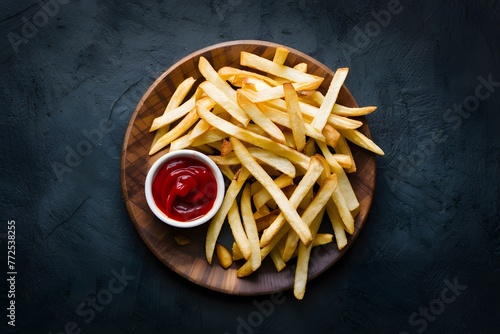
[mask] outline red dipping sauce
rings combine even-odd
[[[215,176],[208,166],[204,163],[198,160],[190,158],[180,157],[167,161],[164,165],[160,167],[153,181],[152,190],[152,194],[155,202],[158,207],[166,216],[177,221],[186,222],[194,220],[206,214],[213,207],[217,194],[217,185]]]

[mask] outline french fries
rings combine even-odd
[[[308,267],[310,258],[310,254],[312,249],[312,245],[306,246],[301,243],[298,249],[297,264],[295,273],[294,288],[293,290],[295,298],[299,300],[302,300],[304,296],[308,277]],[[321,212],[316,216],[311,225],[312,234],[316,234],[323,219],[324,207]]]
[[[295,144],[295,148],[299,151],[303,151],[306,143],[306,130],[305,125],[300,108],[298,98],[295,89],[291,83],[284,83],[283,86],[284,93],[284,97],[286,105],[290,119],[290,123],[293,136]]]
[[[243,227],[237,203],[234,201],[231,207],[228,212],[227,217],[228,223],[232,231],[233,236],[236,243],[244,258],[247,259],[249,258],[252,252],[251,244]]]
[[[247,52],[241,52],[240,64],[243,66],[247,66],[254,69],[296,82],[304,82],[319,81],[319,85],[323,79],[300,71],[286,66]]]
[[[304,244],[309,245],[312,241],[311,233],[308,227],[301,218],[294,207],[290,203],[290,202],[283,193],[281,189],[274,183],[272,179],[259,164],[255,161],[242,143],[236,138],[232,137],[230,140],[234,151],[244,167],[265,187],[276,202],[286,220],[298,235],[301,240]]]
[[[347,76],[348,72],[348,68],[339,68],[335,73],[324,100],[320,107],[318,112],[315,116],[312,124],[315,129],[321,132],[326,124],[331,113],[333,107],[336,101],[339,92]]]
[[[149,130],[156,132],[150,148],[150,156],[164,149],[174,150],[188,148],[207,153],[230,181],[220,208],[209,224],[205,242],[205,255],[208,263],[212,265],[214,252],[223,269],[238,266],[237,277],[244,277],[255,273],[269,254],[277,271],[282,271],[292,259],[297,258],[293,291],[297,299],[303,299],[308,278],[312,248],[333,242],[340,251],[347,245],[349,238],[355,231],[355,218],[359,208],[358,200],[347,175],[356,171],[356,163],[349,145],[354,144],[379,155],[385,154],[380,147],[358,130],[364,124],[354,117],[370,114],[376,107],[351,108],[337,104],[337,98],[348,73],[348,68],[338,68],[324,96],[318,89],[325,78],[308,73],[308,63],[291,64],[287,60],[289,49],[278,47],[272,60],[247,52],[240,52],[240,64],[243,68],[224,66],[216,70],[204,56],[199,58],[198,69],[205,80],[195,87],[196,78],[187,78],[178,87],[170,99],[163,115],[156,115]],[[231,249],[227,249],[218,240],[225,221],[229,226],[234,240]],[[318,233],[324,217],[328,216],[331,233]],[[175,239],[180,246],[183,240]]]
[[[168,103],[164,111],[164,115],[168,114],[174,109],[180,106],[182,102],[194,84],[196,80],[190,76],[184,80],[177,88]],[[165,125],[159,130],[155,134],[152,145],[153,147],[159,139],[169,131],[169,126]]]
[[[246,113],[252,120],[256,124],[262,128],[274,141],[281,143],[285,143],[285,137],[283,133],[278,126],[266,117],[258,107],[255,103],[254,103],[244,94],[242,90],[237,90],[237,101],[242,107]]]
[[[217,257],[221,266],[225,269],[229,268],[232,265],[233,261],[232,256],[230,252],[226,247],[221,244],[217,243],[216,245],[216,249]]]
[[[241,211],[243,218],[244,225],[251,247],[251,253],[249,261],[251,262],[252,268],[253,271],[257,270],[261,264],[260,249],[258,232],[256,223],[253,214],[251,205],[250,186],[251,185],[247,184],[244,189],[241,199]]]
[[[301,217],[305,223],[309,226],[311,225],[314,219],[324,208],[326,204],[331,197],[338,184],[337,177],[335,174],[332,174],[323,181],[321,186],[316,195],[307,208]],[[292,256],[298,243],[298,239],[297,235],[293,233],[289,233],[282,254],[283,259],[286,263]],[[317,232],[311,231],[312,234]],[[307,245],[304,243],[305,247],[310,245]]]

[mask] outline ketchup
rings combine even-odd
[[[215,176],[208,166],[202,162],[195,159],[184,157],[170,160],[163,165],[159,170],[153,181],[152,194],[158,208],[170,218],[182,222],[186,222],[194,220],[206,214],[213,206],[217,193],[217,186]]]

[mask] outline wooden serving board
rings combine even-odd
[[[148,132],[153,119],[162,114],[176,87],[188,76],[203,80],[198,70],[198,60],[200,56],[206,57],[216,70],[224,66],[240,67],[239,62],[240,51],[247,51],[271,59],[278,44],[259,41],[235,41],[214,45],[200,50],[182,59],[172,66],[157,79],[143,96],[131,117],[124,139],[121,163],[121,181],[124,200],[133,223],[142,239],[153,253],[169,268],[192,282],[210,289],[229,294],[242,295],[255,295],[268,294],[288,289],[293,287],[294,273],[293,259],[284,270],[278,273],[269,258],[265,260],[257,272],[246,278],[237,278],[236,272],[242,262],[238,261],[225,271],[217,262],[216,255],[212,266],[207,263],[204,250],[207,225],[191,229],[179,229],[168,226],[155,217],[147,205],[144,192],[144,184],[147,172],[151,165],[165,152],[160,152],[152,156],[148,155],[154,135]],[[374,154],[350,144],[356,162],[357,173],[348,174],[360,204],[360,210],[355,220],[355,233],[348,237],[348,244],[342,251],[338,251],[336,242],[313,249],[309,270],[309,279],[314,278],[333,265],[350,247],[360,232],[366,219],[372,202],[375,184],[376,167]],[[308,65],[308,72],[326,78],[319,89],[325,94],[333,75],[332,71],[316,60],[294,49],[286,47],[291,51],[285,64],[295,64],[305,61]],[[337,102],[350,107],[358,106],[346,87],[342,87]],[[231,242],[230,233],[224,229],[219,241],[230,248]],[[173,238],[178,235],[191,239],[191,243],[180,247]],[[370,133],[364,117],[360,117],[364,124],[360,130],[370,138]],[[324,222],[324,226],[331,228],[330,222]]]

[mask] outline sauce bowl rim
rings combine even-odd
[[[154,215],[163,222],[171,226],[182,228],[189,228],[199,226],[212,219],[219,209],[223,200],[225,192],[225,185],[224,178],[221,171],[214,161],[204,154],[198,151],[187,149],[183,149],[166,153],[156,161],[149,169],[146,176],[145,185],[145,195],[147,203]],[[205,164],[210,170],[214,174],[217,186],[217,194],[212,207],[206,214],[196,219],[185,222],[176,220],[169,217],[158,208],[153,197],[152,191],[153,181],[158,172],[159,168],[165,164],[168,161],[178,157],[183,157],[195,159]]]

